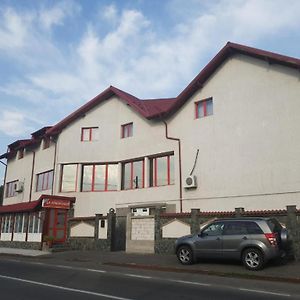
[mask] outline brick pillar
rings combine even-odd
[[[114,251],[114,238],[115,232],[116,218],[116,214],[114,209],[110,209],[108,214],[107,215],[107,239],[110,251]]]
[[[200,219],[199,217],[200,209],[191,209],[191,222],[190,226],[191,230],[191,234],[195,234],[199,233],[200,229],[199,224],[200,226]]]
[[[292,243],[293,252],[296,260],[300,260],[300,222],[297,221],[297,212],[296,205],[286,206],[287,210],[287,221],[286,226],[288,230],[290,239],[291,239]]]
[[[99,232],[100,216],[101,218],[102,214],[96,214],[95,216],[94,231],[94,239],[97,240],[99,239]]]
[[[238,207],[240,208],[235,208],[235,217],[239,218],[240,216],[241,218],[244,212],[245,211],[243,207]]]
[[[161,219],[161,217],[162,209],[158,207],[155,209],[154,220],[154,251],[155,253],[159,253],[159,245],[162,239]]]

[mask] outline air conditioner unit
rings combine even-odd
[[[24,188],[24,183],[19,181],[14,184],[14,188],[15,192],[20,193],[22,193]]]
[[[195,175],[191,176],[188,176],[185,180],[185,188],[187,189],[192,188],[196,188],[197,186],[197,182],[196,178],[197,179]]]

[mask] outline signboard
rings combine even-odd
[[[46,208],[51,208],[66,209],[70,209],[70,200],[66,200],[52,199],[44,199],[42,206]]]

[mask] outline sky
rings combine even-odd
[[[156,98],[177,96],[223,46],[229,41],[300,58],[300,20],[299,16],[300,0],[118,0],[114,1],[102,0],[64,0],[60,1],[40,0],[0,0],[0,153],[6,152],[7,145],[19,139],[30,138],[31,133],[45,126],[53,125],[109,86],[113,85],[140,98]],[[0,180],[3,180],[4,168],[0,163]]]

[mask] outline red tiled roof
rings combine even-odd
[[[41,205],[43,199],[56,199],[69,201],[72,203],[74,203],[76,199],[75,197],[67,197],[63,196],[49,195],[44,194],[40,196],[38,200],[33,201],[29,202],[23,202],[15,204],[7,205],[0,206],[0,214],[11,213],[15,213],[33,211]]]
[[[46,135],[55,135],[78,118],[82,116],[95,106],[115,95],[116,96],[134,109],[138,113],[147,119],[155,119],[166,118],[176,112],[197,90],[202,88],[205,83],[208,79],[224,61],[234,54],[241,54],[245,55],[266,61],[271,64],[279,64],[296,69],[300,69],[300,59],[295,58],[238,44],[234,43],[228,42],[219,52],[202,70],[180,94],[175,98],[162,99],[142,100],[115,87],[111,86],[85,104],[52,127],[44,127],[32,134],[40,134],[46,128]],[[2,154],[0,158],[6,158],[7,154]]]
[[[10,205],[0,206],[0,214],[8,213],[12,213],[23,212],[32,211],[38,207],[41,203],[41,201],[40,199],[35,201],[29,202],[24,202]]]

